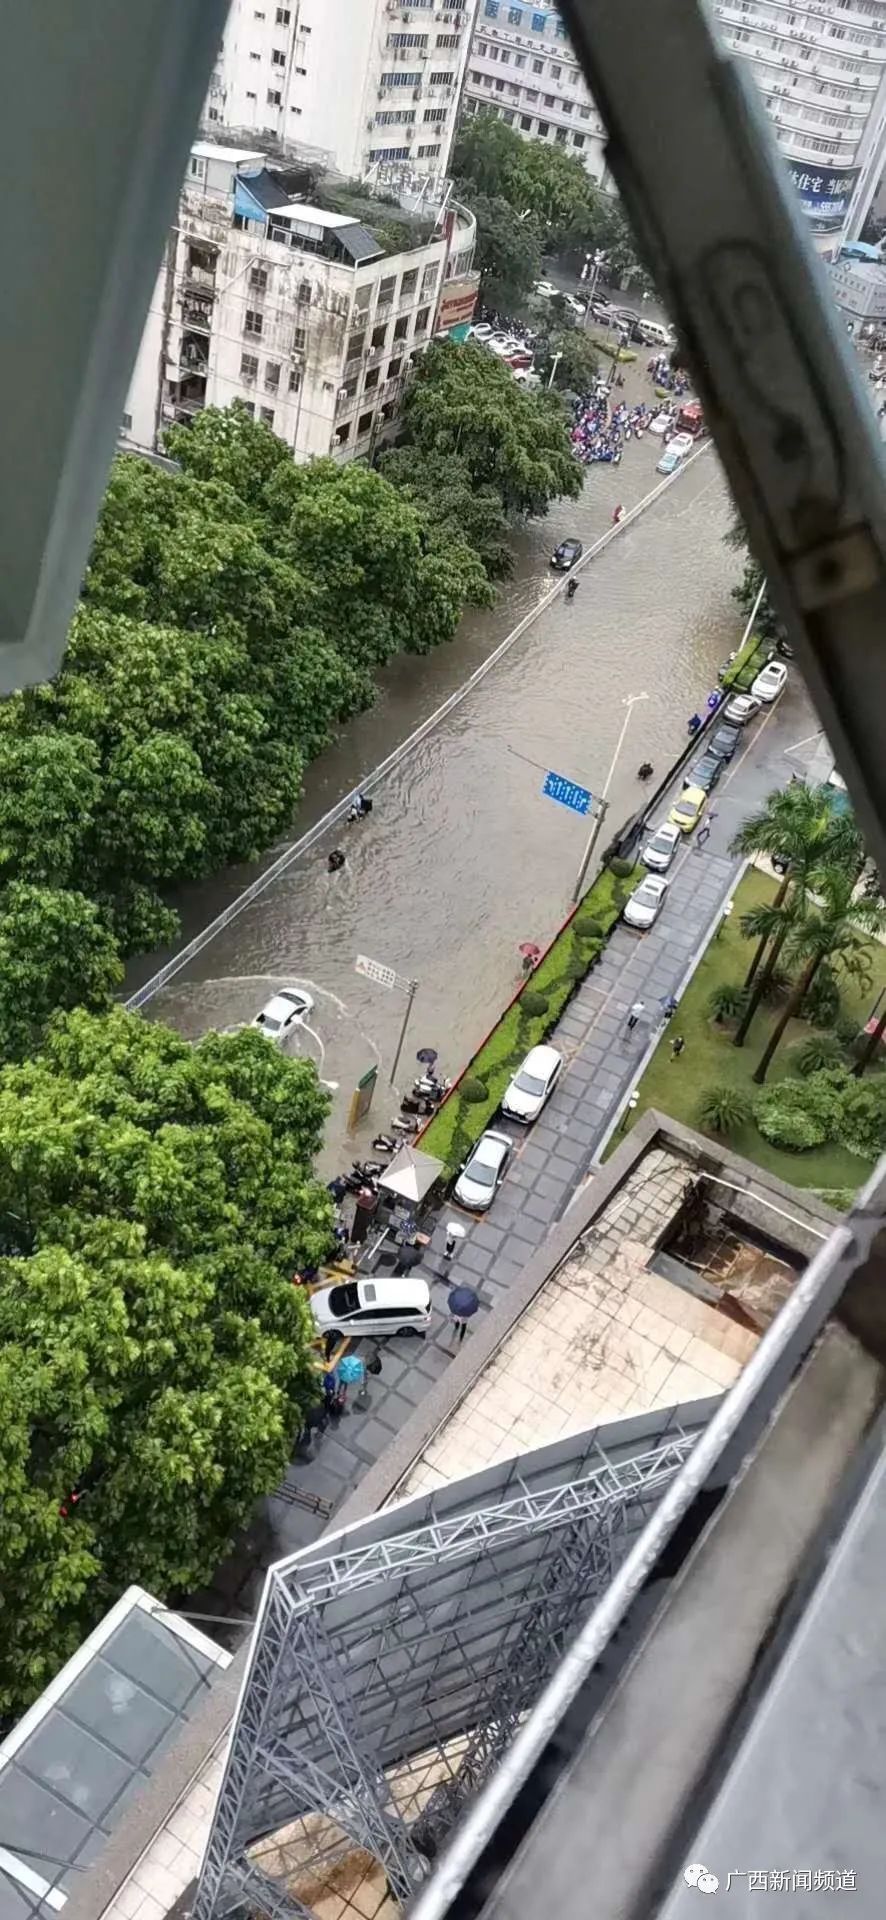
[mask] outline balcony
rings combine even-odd
[[[182,312],[182,324],[187,330],[210,334],[212,321],[212,307],[211,302],[196,299],[184,292],[180,295]]]
[[[186,284],[199,288],[214,295],[216,290],[215,270],[211,271],[201,266],[192,265],[186,261],[183,271],[183,279]]]

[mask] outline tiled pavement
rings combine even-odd
[[[350,1408],[337,1427],[319,1440],[314,1458],[294,1461],[279,1494],[264,1501],[246,1538],[219,1571],[206,1602],[238,1614],[254,1605],[263,1570],[272,1560],[317,1538],[337,1508],[447,1367],[457,1348],[446,1310],[448,1287],[459,1279],[476,1288],[484,1314],[510,1285],[580,1186],[661,1022],[660,1001],[679,989],[731,891],[740,863],[727,849],[737,826],[773,787],[804,768],[804,751],[786,751],[807,739],[810,754],[815,746],[815,719],[799,686],[790,686],[778,706],[754,726],[712,799],[712,832],[706,847],[696,852],[693,839],[677,856],[666,906],[654,927],[642,937],[618,925],[597,967],[567,1007],[552,1038],[567,1057],[567,1068],[541,1119],[524,1134],[502,1190],[482,1221],[446,1207],[435,1229],[425,1270],[441,1308],[439,1326],[423,1341],[411,1335],[383,1346],[383,1372],[372,1384],[368,1408]],[[442,1259],[446,1219],[459,1216],[468,1232],[451,1267]],[[627,1011],[639,997],[647,1011],[631,1035],[626,1028]],[[671,1028],[679,1031],[679,1010]]]

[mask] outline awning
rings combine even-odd
[[[379,1189],[416,1204],[423,1200],[443,1170],[443,1163],[418,1149],[405,1144],[397,1152],[384,1175],[379,1180]]]

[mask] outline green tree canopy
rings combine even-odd
[[[500,194],[493,197],[472,193],[471,208],[477,223],[477,236],[474,265],[480,271],[482,299],[488,306],[512,309],[525,303],[541,273],[541,252],[536,221],[531,217],[521,217],[511,202]]]
[[[588,334],[582,328],[566,327],[547,335],[536,352],[535,365],[545,384],[553,373],[553,387],[581,393],[590,390],[599,372],[599,356]]]
[[[80,1007],[105,1009],[123,977],[116,942],[97,905],[75,889],[54,889],[17,882],[0,891],[0,1056],[20,1059],[37,1047],[47,1020],[56,1009]]]
[[[544,253],[580,252],[600,248],[607,254],[609,277],[632,280],[650,289],[651,283],[638,259],[631,231],[618,199],[600,189],[590,178],[580,158],[542,140],[524,141],[516,130],[490,112],[481,112],[463,123],[453,149],[452,168],[458,192],[474,210],[483,205],[482,246],[492,245],[495,236],[486,237],[489,221],[485,210],[504,201]]]
[[[310,1177],[328,1103],[309,1063],[289,1060],[253,1031],[190,1046],[175,1034],[117,1010],[99,1018],[81,1010],[54,1019],[39,1057],[0,1071],[0,1468],[0,1710],[21,1710],[128,1580],[139,1580],[161,1596],[205,1581],[257,1498],[281,1477],[303,1412],[318,1394],[308,1308],[289,1277],[297,1265],[318,1262],[329,1246],[331,1208],[328,1193]]]
[[[573,456],[561,404],[545,394],[532,394],[517,386],[508,367],[476,345],[444,343],[430,348],[417,371],[404,408],[404,432],[407,442],[425,456],[457,456],[465,466],[472,486],[494,486],[507,513],[544,513],[552,499],[561,495],[577,497],[582,487],[582,470]]]

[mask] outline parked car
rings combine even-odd
[[[562,1070],[563,1057],[554,1047],[539,1044],[530,1050],[505,1092],[502,1102],[502,1111],[509,1117],[525,1123],[535,1120],[541,1112],[553,1089]]]
[[[666,821],[652,831],[652,835],[641,853],[641,861],[648,867],[660,872],[665,871],[670,867],[681,840],[680,827]]]
[[[744,727],[760,709],[760,701],[750,694],[740,693],[731,697],[722,711],[724,720],[738,727]]]
[[[669,428],[673,427],[673,416],[670,412],[662,410],[654,416],[649,425],[649,431],[655,435],[662,435],[667,432]]]
[[[573,316],[578,319],[583,317],[585,313],[587,302],[571,294],[568,293],[563,296],[566,307]]]
[[[710,793],[721,777],[725,763],[721,757],[707,750],[685,775],[687,787],[701,788],[705,793]]]
[[[574,538],[568,538],[558,545],[551,557],[550,565],[558,571],[569,571],[581,556],[583,549],[582,542]]]
[[[680,459],[685,458],[693,449],[695,443],[691,434],[684,432],[676,432],[668,444],[669,450],[678,452]]]
[[[774,702],[782,692],[788,677],[788,669],[781,661],[770,660],[753,681],[751,691],[753,696],[763,703],[768,705]]]
[[[602,323],[611,323],[615,318],[615,311],[609,302],[599,296],[593,295],[590,300],[590,309],[592,317]]]
[[[659,474],[668,475],[676,471],[681,464],[682,456],[671,442],[664,450],[656,465],[656,470]]]
[[[626,924],[639,930],[646,931],[653,925],[663,905],[670,884],[667,878],[654,874],[648,874],[628,899],[623,909],[622,917]]]
[[[545,299],[551,299],[556,297],[559,290],[554,283],[545,280],[541,280],[534,284],[533,292],[540,298]]]
[[[718,727],[708,741],[706,751],[716,755],[725,761],[731,760],[742,738],[741,729],[735,725],[725,724]]]
[[[495,330],[490,323],[479,323],[469,328],[467,337],[481,343],[487,341],[493,334]]]
[[[486,1130],[462,1167],[454,1188],[454,1198],[471,1211],[483,1211],[489,1207],[504,1178],[512,1153],[514,1144],[510,1137],[495,1130]]]
[[[313,1009],[314,1001],[310,995],[297,989],[283,989],[268,1001],[262,1010],[255,1016],[252,1025],[272,1041],[279,1043],[297,1026],[302,1025]]]
[[[670,810],[668,818],[684,834],[690,833],[698,823],[705,806],[707,797],[704,788],[689,786],[682,793]]]
[[[431,1296],[427,1282],[415,1276],[376,1276],[314,1289],[309,1298],[310,1309],[319,1334],[338,1331],[344,1334],[377,1336],[425,1332],[431,1320]]]

